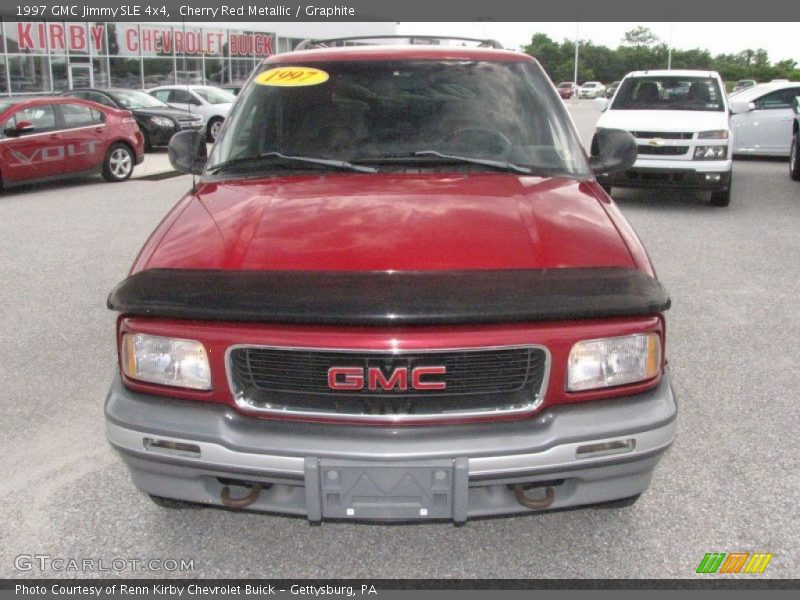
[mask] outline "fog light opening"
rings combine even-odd
[[[706,181],[713,182],[719,182],[721,179],[721,175],[717,173],[707,173],[705,176]]]
[[[201,450],[199,446],[194,444],[190,444],[168,440],[145,437],[143,440],[143,444],[146,450],[163,454],[182,456],[201,457]]]
[[[592,458],[627,453],[633,451],[636,445],[635,437],[624,440],[617,440],[609,442],[604,442],[579,446],[576,451],[576,458]]]

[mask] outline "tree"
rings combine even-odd
[[[633,29],[625,33],[623,38],[622,43],[629,46],[642,47],[649,47],[654,45],[660,40],[648,27],[638,26]]]
[[[531,43],[523,48],[523,51],[537,59],[547,73],[552,79],[556,79],[558,68],[561,63],[561,54],[559,44],[543,33],[537,33],[532,36]]]

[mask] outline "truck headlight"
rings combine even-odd
[[[698,133],[698,139],[728,139],[729,135],[729,131],[726,129],[722,129],[720,130],[714,130],[702,131]]]
[[[719,160],[727,158],[727,146],[699,146],[695,148],[694,155],[694,160]]]
[[[582,341],[575,344],[570,351],[568,362],[567,391],[582,391],[628,384],[646,380],[656,376],[661,367],[661,343],[658,333],[648,333],[616,337]]]
[[[122,368],[126,376],[133,379],[163,385],[202,390],[211,390],[211,379],[210,368],[206,350],[202,344],[197,341],[140,334],[125,334],[122,343]]]

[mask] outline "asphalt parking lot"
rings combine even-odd
[[[799,401],[800,184],[790,181],[785,161],[736,161],[731,207],[711,208],[704,196],[673,192],[615,191],[614,196],[643,239],[673,300],[667,327],[667,352],[680,405],[678,440],[658,468],[651,487],[634,507],[620,510],[585,509],[471,522],[459,529],[447,524],[404,526],[332,523],[312,528],[302,519],[218,510],[174,511],[158,508],[136,490],[104,437],[102,405],[115,368],[114,315],[105,308],[106,294],[123,277],[148,234],[191,183],[188,175],[160,181],[136,180],[121,184],[74,182],[23,189],[0,194],[0,375],[2,458],[0,462],[0,577],[84,576],[325,577],[569,577],[592,578],[691,577],[706,552],[770,552],[776,554],[764,576],[789,578],[800,573]],[[15,569],[15,557],[25,554],[102,559],[193,558],[194,572],[61,572]],[[569,103],[577,125],[586,142],[597,117],[588,101]]]

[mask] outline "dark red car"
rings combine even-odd
[[[109,182],[126,181],[131,175],[135,165],[143,161],[143,136],[129,111],[115,109],[75,98],[41,97],[0,99],[0,183],[4,187],[99,173]]]
[[[209,158],[201,133],[178,132],[168,148],[173,166],[200,176],[144,245],[128,277],[109,295],[109,307],[119,312],[117,336],[120,369],[106,401],[107,436],[129,466],[135,484],[163,507],[188,502],[305,515],[313,522],[326,518],[394,520],[445,519],[463,523],[468,517],[610,502],[630,503],[647,488],[655,465],[674,438],[676,409],[664,353],[668,298],[638,237],[593,175],[630,167],[636,159],[636,142],[628,132],[610,129],[600,132],[596,156],[587,157],[564,106],[540,65],[528,55],[495,48],[379,46],[326,48],[274,55],[263,62],[240,95]]]
[[[563,99],[569,99],[575,94],[577,86],[574,82],[562,82],[558,84],[557,89],[559,96]]]

